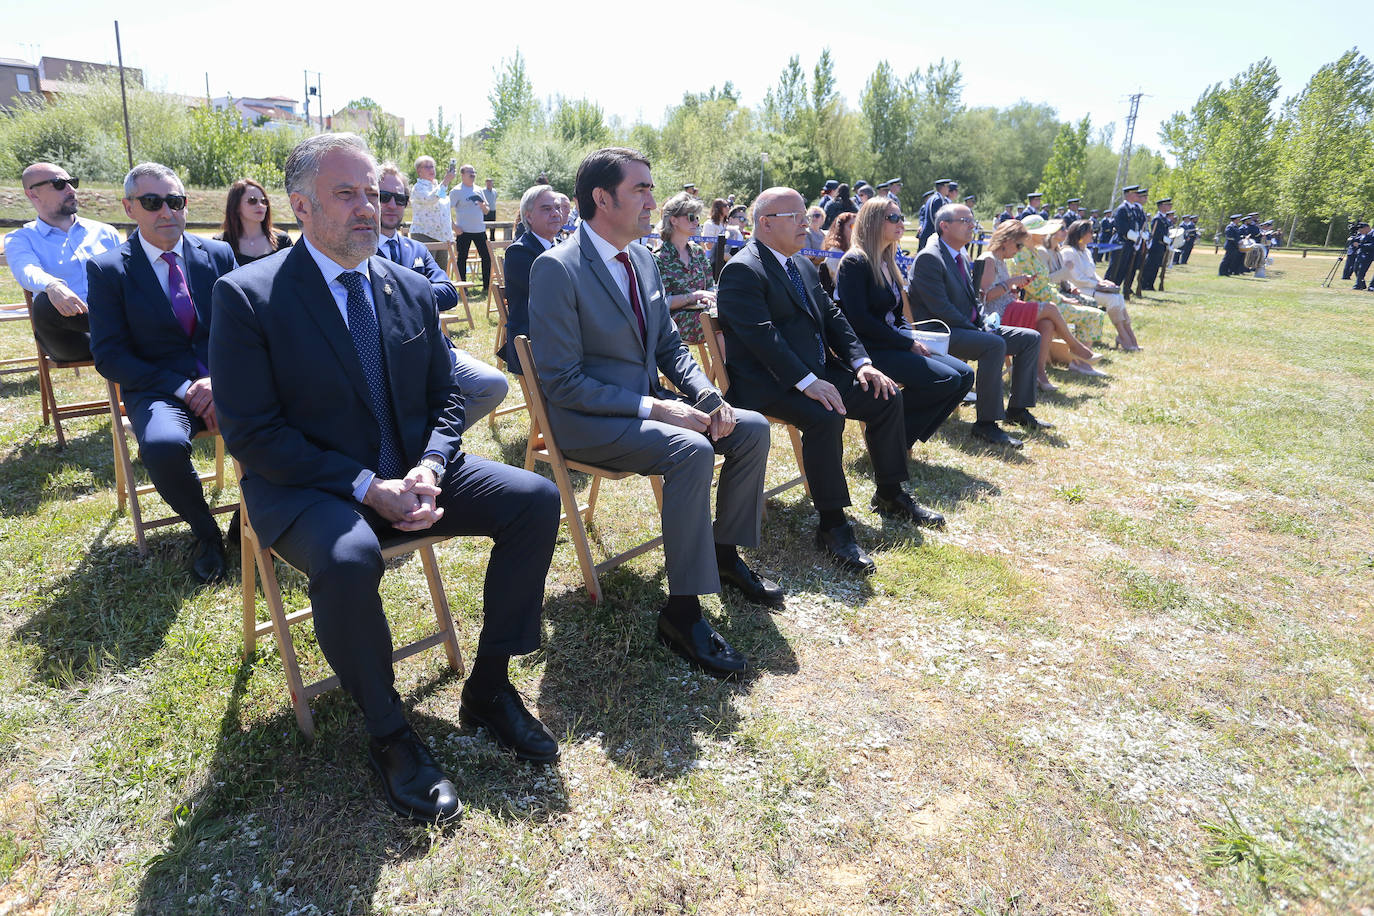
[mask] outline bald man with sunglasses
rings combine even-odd
[[[20,178],[27,198],[34,207],[38,217],[6,236],[4,251],[10,268],[19,284],[33,295],[32,317],[35,336],[45,352],[55,360],[73,362],[91,359],[87,301],[86,262],[97,255],[120,245],[119,235],[113,226],[78,216],[78,180],[57,164],[38,162],[27,167]]]
[[[123,401],[151,481],[168,505],[187,522],[196,538],[191,570],[198,580],[209,583],[222,579],[226,571],[223,540],[191,461],[191,439],[202,430],[219,431],[209,373],[209,333],[211,321],[211,291],[216,280],[237,266],[229,244],[186,234],[187,198],[182,182],[171,169],[154,162],[136,165],[125,178],[123,208],[138,227],[124,244],[87,262],[92,354],[99,373],[121,385]]]

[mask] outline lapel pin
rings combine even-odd
[[[389,283],[384,283],[383,291],[385,295],[390,296],[392,293],[392,289]]]

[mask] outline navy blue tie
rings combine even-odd
[[[388,245],[390,254],[389,259],[396,263],[400,263],[401,258],[398,240],[394,237],[388,240]]]
[[[809,309],[808,299],[805,286],[799,271],[795,263],[791,258],[786,258],[785,263],[785,268],[794,288],[800,297],[804,307]],[[819,358],[822,365],[826,362],[825,347],[821,336],[818,332],[816,336]]]
[[[396,425],[391,406],[389,386],[386,375],[377,319],[363,289],[364,277],[357,271],[345,271],[338,276],[338,282],[347,290],[347,309],[349,330],[362,366],[368,389],[372,410],[379,426],[381,443],[378,456],[377,473],[382,479],[400,479],[404,474],[403,458],[396,431]]]

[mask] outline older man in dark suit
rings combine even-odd
[[[808,260],[794,257],[805,240],[805,209],[801,195],[788,187],[765,190],[755,201],[755,235],[726,265],[720,277],[717,301],[731,383],[728,396],[735,403],[797,426],[801,432],[804,471],[819,518],[816,544],[844,569],[870,575],[877,566],[857,542],[843,510],[852,503],[843,465],[843,432],[846,419],[862,420],[877,487],[871,508],[880,514],[934,527],[943,523],[942,517],[917,505],[900,485],[909,478],[901,393],[894,381],[877,370],[842,313],[820,287],[818,271]]]
[[[747,661],[702,617],[699,595],[718,592],[724,581],[753,600],[774,605],[783,602],[782,589],[751,571],[735,549],[759,544],[769,431],[765,418],[727,405],[688,352],[669,313],[666,294],[651,252],[636,241],[647,233],[655,204],[650,162],[634,149],[608,148],[591,153],[579,166],[575,190],[583,222],[567,240],[535,260],[530,279],[530,319],[533,352],[554,433],[564,451],[574,459],[621,470],[663,475],[662,529],[670,598],[657,620],[659,638],[683,657],[717,677],[732,677],[747,669]],[[726,456],[719,478],[715,523],[711,522],[710,499],[715,453]],[[657,381],[660,371],[686,399],[663,390]]]
[[[531,269],[536,258],[553,247],[564,224],[564,215],[557,192],[547,184],[530,187],[523,195],[520,204],[520,218],[526,230],[506,251],[503,271],[506,285],[507,329],[501,355],[512,373],[522,374],[514,343],[516,337],[530,334],[529,303]]]
[[[970,242],[976,224],[968,207],[951,204],[937,212],[936,233],[917,255],[911,267],[909,293],[916,319],[940,319],[950,327],[949,355],[978,363],[975,390],[977,394],[977,419],[972,429],[973,435],[992,443],[1020,448],[1023,443],[1000,428],[997,421],[1007,419],[1030,428],[1048,428],[1052,425],[1037,420],[1028,410],[1035,404],[1036,357],[1040,340],[1039,332],[1024,328],[1000,326],[990,332],[984,325],[972,283],[969,263],[962,250]],[[1007,354],[1012,356],[1012,388],[1005,412],[1003,408],[1002,369]]]
[[[378,590],[382,574],[381,541],[400,532],[491,537],[494,543],[486,575],[477,657],[460,696],[459,719],[485,726],[495,740],[523,759],[548,762],[559,756],[556,740],[525,707],[507,678],[509,658],[538,648],[544,584],[556,537],[559,503],[556,488],[539,476],[462,452],[464,416],[429,279],[378,256],[378,168],[359,137],[349,134],[321,134],[299,143],[286,164],[285,179],[293,210],[303,229],[303,243],[223,277],[214,290],[217,317],[209,348],[220,419],[228,448],[243,465],[242,496],[262,540],[308,576],[318,640],[328,661],[361,709],[371,738],[368,753],[392,808],[423,820],[450,818],[461,810],[455,790],[405,718],[393,681],[390,635]]]
[[[123,245],[100,254],[86,263],[92,355],[99,373],[120,385],[122,398],[151,481],[168,505],[187,522],[197,540],[191,570],[200,581],[213,582],[225,576],[224,543],[191,460],[192,437],[202,430],[217,431],[216,403],[208,368],[212,313],[211,290],[217,278],[236,267],[232,249],[225,243],[185,234],[187,195],[174,171],[154,162],[136,165],[125,178],[123,207],[138,228]]]

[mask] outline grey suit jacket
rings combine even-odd
[[[714,387],[689,353],[669,315],[666,293],[652,255],[643,245],[631,244],[628,250],[637,279],[648,341],[642,340],[631,305],[617,285],[586,232],[580,227],[563,243],[538,256],[531,269],[529,289],[529,334],[554,433],[563,449],[593,448],[616,440],[637,422],[641,397],[671,398],[658,384],[659,372],[692,400]]]
[[[912,263],[908,290],[914,316],[918,321],[933,318],[943,320],[951,329],[982,330],[981,318],[977,313],[977,299],[971,281],[966,273],[962,273],[939,237],[935,235],[929,239]]]

